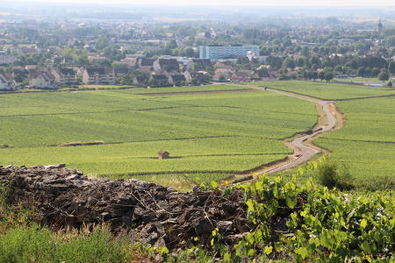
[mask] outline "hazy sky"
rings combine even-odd
[[[382,5],[395,5],[395,0],[13,0],[19,2],[54,2],[52,3],[61,2],[92,3],[104,3],[108,4],[117,3],[142,4],[157,5],[282,5],[299,6],[297,5],[306,6],[311,5],[318,6],[316,5],[339,6],[349,6],[356,5],[354,6],[369,5],[375,6]]]

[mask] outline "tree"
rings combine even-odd
[[[260,68],[256,70],[256,72],[258,75],[258,76],[262,78],[263,77],[269,77],[269,73],[267,69],[268,68],[262,67],[260,67]]]
[[[96,43],[96,48],[99,50],[101,50],[107,47],[108,45],[109,47],[110,42],[108,38],[104,37],[102,37],[98,39]]]
[[[297,60],[297,65],[298,67],[302,67],[305,66],[305,59],[302,57]]]
[[[334,74],[331,72],[326,72],[324,76],[325,76],[325,80],[328,82],[334,78]]]
[[[290,57],[286,58],[283,62],[283,65],[282,65],[285,69],[289,68],[293,69],[295,66],[295,61],[291,58]]]
[[[247,57],[239,57],[237,60],[237,64],[249,64],[250,61],[249,60]]]
[[[313,80],[315,80],[319,78],[318,75],[318,74],[315,70],[313,73],[312,71],[312,76],[311,76]]]
[[[391,61],[389,65],[389,73],[394,74],[395,74],[395,61]]]
[[[167,45],[168,48],[170,49],[174,49],[178,47],[176,40],[174,40],[174,39],[170,41]]]
[[[279,57],[269,56],[267,59],[267,64],[271,66],[274,69],[279,69],[281,67],[282,63],[282,59]]]
[[[120,60],[124,58],[125,56],[122,51],[120,51],[119,47],[114,45],[110,45],[112,46],[108,46],[102,50],[104,55],[112,60]]]
[[[220,75],[219,80],[221,82],[222,82],[226,81],[226,77],[224,75]]]
[[[387,71],[383,71],[378,75],[378,79],[381,81],[385,81],[389,80],[389,75]]]
[[[358,70],[357,75],[361,77],[364,77],[366,73],[366,72],[364,67],[359,67]]]
[[[325,79],[325,72],[324,71],[320,71],[318,74],[318,77],[321,81]]]
[[[386,40],[386,44],[390,47],[395,47],[395,36],[390,36],[392,37],[388,37]]]
[[[189,47],[190,48],[186,48],[185,51],[185,56],[188,57],[195,57],[195,53],[194,49]]]
[[[387,84],[388,87],[392,87],[393,86],[392,81],[389,81]]]
[[[23,83],[28,81],[28,72],[24,69],[14,68],[16,69],[13,69],[14,80],[18,83]]]

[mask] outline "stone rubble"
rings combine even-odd
[[[79,228],[85,225],[105,223],[109,224],[114,234],[127,231],[131,233],[134,240],[154,245],[166,246],[170,249],[174,249],[186,247],[197,242],[205,246],[210,242],[212,230],[218,228],[225,243],[232,244],[241,239],[252,227],[246,216],[247,209],[243,200],[243,193],[239,190],[225,196],[222,191],[205,191],[197,187],[191,192],[186,193],[178,192],[168,187],[132,179],[128,180],[117,180],[91,179],[78,170],[65,168],[64,164],[56,165],[25,167],[0,167],[0,182],[8,187],[7,195],[8,201],[13,204],[21,204],[26,207],[36,209],[40,222],[54,229],[69,227]]]

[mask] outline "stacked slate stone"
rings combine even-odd
[[[197,242],[202,245],[208,245],[210,241],[212,230],[218,228],[225,242],[229,244],[235,243],[253,228],[246,217],[246,208],[243,198],[243,193],[237,190],[228,195],[219,190],[215,191],[206,191],[196,187],[192,192],[184,193],[176,191],[170,188],[137,180],[112,180],[90,179],[78,170],[65,168],[64,164],[59,165],[24,167],[0,167],[0,183],[6,185],[8,202],[12,204],[19,204],[35,210],[41,223],[54,229],[69,227],[79,228],[86,225],[93,225],[103,223],[109,224],[114,234],[127,231],[135,241],[140,241],[155,245],[166,246],[170,249],[182,248]]]

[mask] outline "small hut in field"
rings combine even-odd
[[[158,159],[168,159],[170,157],[170,153],[166,151],[162,150],[161,149],[158,153]]]

